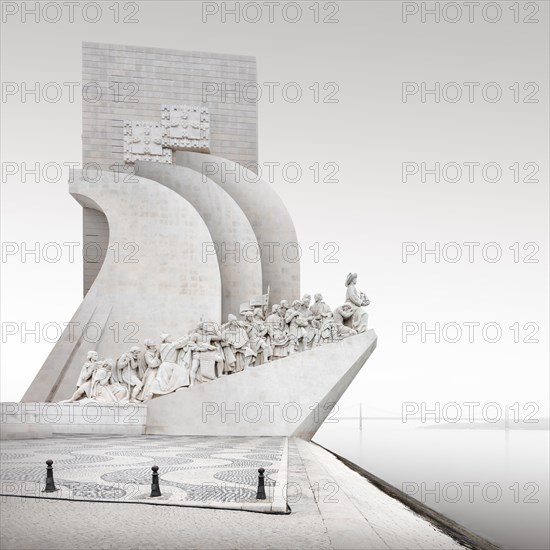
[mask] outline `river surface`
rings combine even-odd
[[[364,419],[360,428],[358,419],[343,419],[333,418],[326,421],[314,437],[314,441],[351,461],[476,533],[504,548],[525,550],[550,548],[549,523],[549,452],[550,438],[548,429],[505,429],[492,426],[468,424],[458,425],[446,425],[410,420],[404,423],[399,419]]]

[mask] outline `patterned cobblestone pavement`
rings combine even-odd
[[[459,550],[461,546],[401,503],[383,493],[318,446],[299,440],[291,440],[289,445],[288,498],[293,513],[286,515],[264,514],[239,511],[105,502],[79,502],[13,497],[2,497],[0,520],[2,550],[64,549],[246,549],[313,549],[317,550],[340,549],[422,549]]]
[[[2,494],[29,495],[70,499],[132,501],[149,499],[153,465],[158,465],[163,494],[159,502],[173,504],[232,505],[255,502],[259,468],[263,467],[269,479],[276,483],[286,438],[165,436],[66,436],[46,439],[3,441],[0,455]],[[54,460],[54,476],[58,493],[43,493],[47,459]],[[269,500],[273,493],[272,485],[268,482],[266,492]]]

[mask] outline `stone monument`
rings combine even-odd
[[[269,184],[258,179],[245,164],[257,158],[256,104],[232,106],[214,97],[200,97],[197,86],[255,80],[254,58],[86,43],[83,47],[83,78],[109,83],[114,75],[139,84],[135,102],[111,102],[107,99],[84,104],[84,169],[73,176],[68,191],[83,208],[84,244],[94,238],[100,253],[95,262],[84,259],[84,300],[22,399],[26,402],[146,407],[145,433],[208,435],[295,435],[311,438],[376,346],[376,334],[367,328],[367,296],[356,288],[357,273],[350,273],[345,280],[346,292],[341,304],[333,310],[320,294],[300,296],[300,262],[290,262],[269,250],[272,243],[298,243],[294,226],[285,206]],[[259,260],[251,263],[241,257],[243,244],[257,250]],[[85,168],[88,162],[101,167],[99,175],[91,179]],[[254,187],[240,183],[254,178]],[[154,79],[162,71],[170,78]]]

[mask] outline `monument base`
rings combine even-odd
[[[0,439],[23,439],[46,438],[58,434],[98,434],[121,435],[137,435],[145,433],[147,406],[139,404],[101,404],[93,402],[55,403],[39,402],[35,403],[21,402],[5,402],[0,404],[1,417],[0,430]]]
[[[284,436],[311,439],[324,421],[336,415],[336,404],[375,348],[378,338],[372,329],[367,332],[255,367],[153,399],[145,404],[102,404],[93,402],[49,403],[9,402],[1,403],[0,439],[26,439],[50,437],[56,434],[90,434],[123,435],[155,434],[217,436]]]

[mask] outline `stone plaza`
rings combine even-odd
[[[143,438],[94,436],[85,439],[72,436],[40,441],[4,441],[2,453],[2,547],[16,549],[155,548],[213,548],[366,549],[399,548],[447,550],[464,547],[402,503],[384,493],[319,446],[298,438],[288,440],[288,478],[284,486],[290,508],[286,514],[250,513],[237,506],[237,502],[249,502],[257,483],[256,466],[262,463],[271,478],[282,483],[277,467],[284,452],[285,441],[278,438],[236,438],[240,441],[224,438],[165,438],[161,436]],[[45,468],[42,458],[46,455],[60,457],[54,464],[54,479],[60,490],[68,488],[61,500],[36,492],[42,490]],[[161,491],[169,496],[154,501],[146,495],[148,472],[153,461],[159,464]],[[192,501],[176,501],[181,493],[197,497]],[[202,487],[205,478],[214,481]]]

